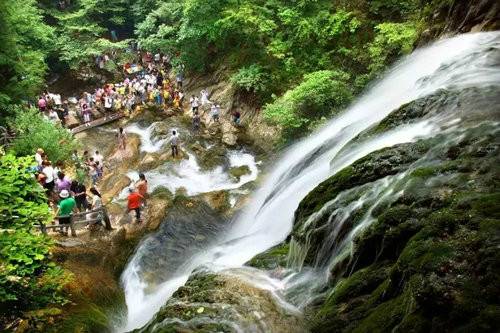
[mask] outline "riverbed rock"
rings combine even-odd
[[[228,210],[230,208],[229,201],[229,193],[226,191],[217,191],[213,192],[210,192],[203,195],[204,198],[211,208],[219,212],[223,212]]]
[[[238,134],[238,129],[234,126],[233,126],[231,122],[227,121],[222,121],[221,129],[222,135],[222,142],[226,145],[232,147],[236,145],[238,139],[237,132]]]
[[[122,167],[124,166],[119,164],[121,164],[125,162],[130,164],[137,163],[140,153],[140,149],[141,141],[139,136],[132,134],[128,134],[126,145],[126,149],[122,150],[117,147],[114,153],[109,157],[108,162],[114,165],[119,165]]]
[[[243,166],[233,167],[229,169],[229,174],[238,182],[240,181],[241,177],[245,175],[249,175],[251,172],[250,168],[246,165],[241,165]]]
[[[199,164],[202,169],[207,171],[212,170],[219,166],[224,167],[229,163],[227,156],[227,151],[223,146],[219,145],[214,145],[207,149],[202,150],[198,151],[197,160]]]
[[[306,332],[298,315],[279,307],[270,292],[257,288],[245,280],[233,275],[229,272],[216,273],[199,272],[191,276],[187,283],[176,291],[172,297],[146,326],[133,332],[139,333],[155,331],[210,332],[264,332],[289,333]]]

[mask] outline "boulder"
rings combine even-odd
[[[223,212],[229,209],[230,208],[229,199],[229,193],[226,191],[217,191],[213,192],[210,192],[203,195],[204,198],[211,208],[219,212]]]
[[[251,172],[250,168],[246,165],[242,165],[244,166],[234,167],[233,167],[229,169],[229,173],[233,178],[239,182],[241,177],[244,175],[247,175],[251,173]]]

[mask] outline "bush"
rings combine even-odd
[[[304,130],[309,123],[317,121],[325,117],[330,117],[347,104],[352,98],[351,90],[348,84],[349,76],[345,73],[338,71],[330,71],[326,70],[315,72],[305,75],[303,82],[293,89],[288,91],[281,97],[276,100],[272,103],[266,105],[264,111],[264,117],[273,123],[281,125],[290,134]]]
[[[69,131],[59,126],[54,125],[53,123],[46,119],[35,109],[26,109],[18,108],[15,117],[11,122],[11,126],[16,130],[16,137],[13,141],[10,149],[16,156],[24,156],[33,155],[37,148],[42,148],[45,152],[50,160],[54,162],[69,160],[73,151],[78,147],[77,142]]]
[[[238,72],[231,77],[231,82],[241,89],[258,94],[267,91],[267,87],[269,79],[269,76],[265,73],[263,68],[256,64],[249,65],[251,66],[241,68]]]
[[[34,225],[48,222],[50,218],[49,210],[44,192],[35,180],[30,171],[35,164],[32,157],[17,158],[10,154],[0,157],[0,221],[0,310],[2,314],[16,313],[45,306],[51,303],[63,303],[64,299],[61,292],[67,278],[63,271],[50,260],[50,248],[52,244],[50,238],[34,232]]]
[[[403,54],[408,54],[413,50],[413,46],[418,36],[416,25],[412,22],[407,22],[405,23],[383,23],[376,26],[377,35],[372,43],[371,42],[368,49],[371,60],[371,63],[369,67],[371,74],[375,75],[385,68],[390,63]]]

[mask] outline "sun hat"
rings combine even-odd
[[[59,195],[62,198],[67,198],[69,197],[69,193],[68,190],[62,190]]]

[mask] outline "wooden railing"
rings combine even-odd
[[[94,210],[77,213],[67,216],[58,216],[54,218],[59,221],[60,218],[70,218],[70,224],[64,224],[38,225],[35,227],[43,233],[47,234],[48,230],[53,229],[60,229],[69,227],[72,236],[76,238],[76,228],[80,226],[87,225],[104,222],[106,230],[111,230],[110,220],[105,207],[102,207]],[[91,214],[97,214],[97,218],[87,219],[87,215]]]

